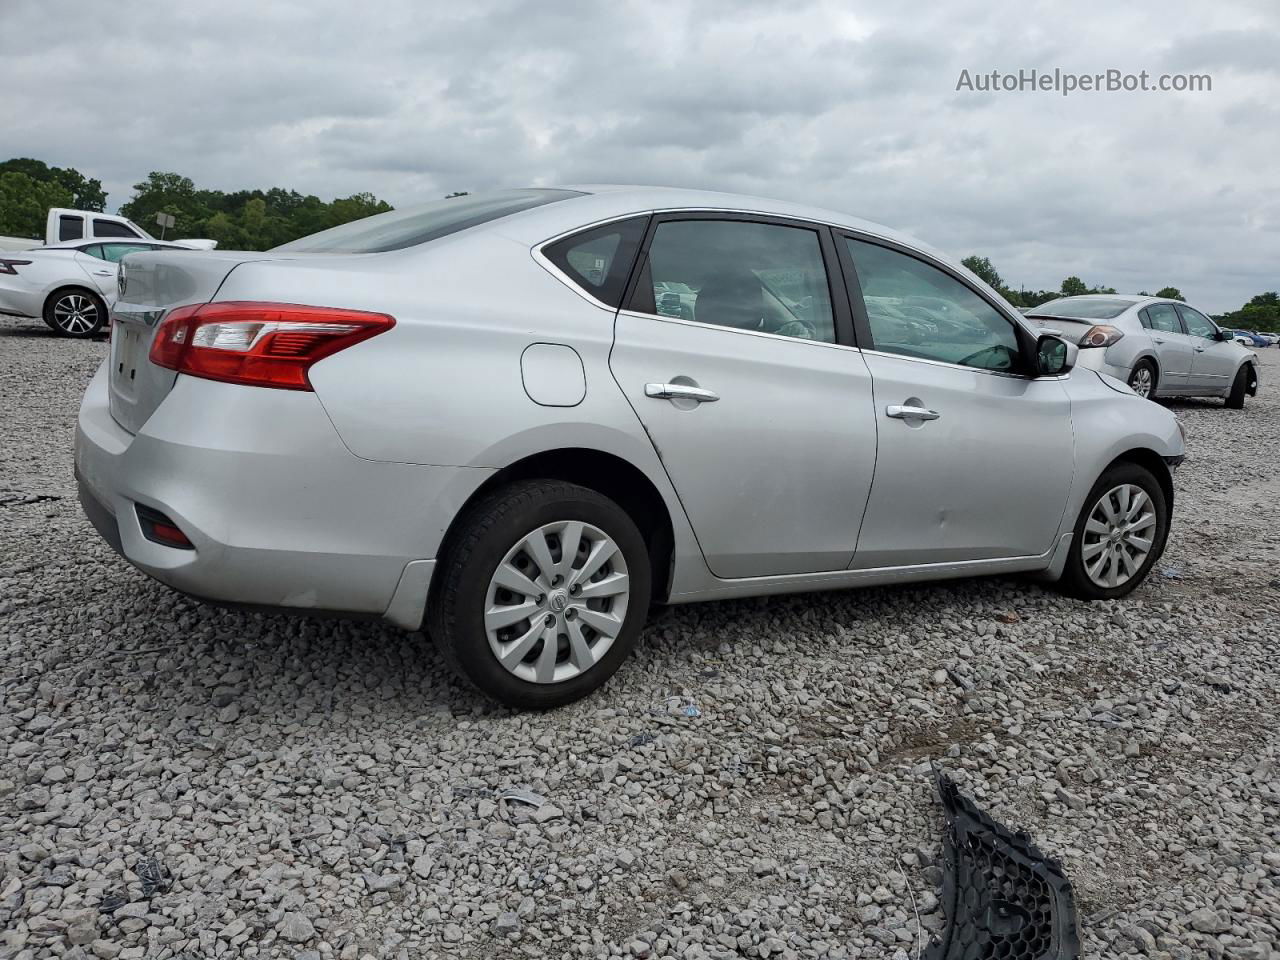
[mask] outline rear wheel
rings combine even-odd
[[[613,501],[585,487],[554,480],[519,481],[494,493],[471,511],[442,559],[440,583],[428,611],[428,629],[449,664],[482,691],[509,706],[545,709],[576,701],[598,688],[617,670],[635,643],[646,617],[650,596],[650,566],[644,539],[629,515]]]
[[[1245,363],[1240,367],[1234,380],[1230,391],[1226,399],[1226,407],[1232,409],[1244,409],[1245,399],[1252,374],[1252,369],[1250,363]]]
[[[107,315],[105,304],[97,295],[82,289],[58,290],[47,299],[43,314],[45,322],[58,334],[72,338],[87,338],[96,335],[106,323]]]
[[[1150,399],[1154,397],[1157,380],[1156,369],[1150,360],[1142,359],[1135,365],[1130,375],[1128,383],[1131,389],[1141,397]]]
[[[1149,470],[1135,463],[1120,463],[1108,469],[1092,488],[1076,524],[1062,584],[1066,591],[1083,599],[1113,599],[1127,595],[1143,581],[1162,553],[1168,536],[1167,502],[1160,484]]]

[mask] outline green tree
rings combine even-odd
[[[175,225],[172,233],[166,233],[167,238],[200,236],[198,229],[212,213],[198,193],[191,179],[172,172],[153,172],[145,180],[134,185],[134,196],[119,209],[121,214],[149,230],[154,227],[156,214],[161,212],[175,216]]]
[[[1075,276],[1068,276],[1061,284],[1060,292],[1062,296],[1076,296],[1086,294],[1088,289],[1081,279]]]
[[[99,212],[105,209],[106,195],[99,180],[87,178],[74,168],[50,167],[42,161],[29,158],[14,158],[0,164],[0,173],[13,172],[25,174],[33,181],[48,184],[55,184],[65,189],[71,198],[58,205]]]
[[[48,208],[72,206],[73,197],[69,190],[57,182],[35,180],[23,172],[8,171],[0,173],[0,234],[42,240],[45,234]]]
[[[1184,301],[1184,297],[1178,289],[1172,286],[1168,286],[1157,291],[1155,296],[1159,297]]]
[[[1004,282],[992,264],[989,258],[970,255],[961,261],[963,265],[994,289],[1001,291],[1004,287]]]

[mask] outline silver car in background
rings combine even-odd
[[[1084,349],[1078,362],[1127,383],[1138,395],[1151,398],[1183,396],[1224,397],[1229,408],[1242,409],[1247,395],[1255,396],[1258,388],[1257,354],[1237,341],[1232,331],[1219,328],[1207,315],[1180,301],[1154,297],[1102,294],[1061,298],[1030,309],[1025,314],[1043,330],[1055,329]]]
[[[360,220],[265,253],[135,254],[123,266],[109,357],[90,383],[79,414],[75,456],[82,506],[104,538],[139,569],[180,590],[217,601],[374,615],[410,630],[425,626],[447,659],[477,687],[508,704],[541,708],[576,700],[605,682],[634,646],[651,604],[1031,571],[1084,598],[1119,598],[1150,572],[1169,534],[1173,469],[1185,454],[1177,418],[1113,380],[1074,365],[1076,346],[1036,328],[956,262],[888,229],[826,210],[729,194],[637,187],[517,190],[456,198]],[[663,312],[658,300],[675,292],[686,310]]]

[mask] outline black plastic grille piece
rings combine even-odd
[[[1078,960],[1080,950],[1073,893],[1059,863],[1044,856],[1025,833],[1012,831],[989,816],[963,795],[949,777],[938,772],[938,790],[947,824],[944,846],[945,868],[941,899],[948,921],[941,939],[933,942],[926,953],[927,960]]]

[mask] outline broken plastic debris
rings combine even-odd
[[[1182,572],[1180,567],[1165,567],[1161,569],[1161,574],[1164,578],[1173,579],[1182,579]]]
[[[498,795],[498,799],[510,802],[516,802],[528,805],[536,809],[546,803],[546,798],[530,790],[514,788],[502,792]]]
[[[629,739],[628,745],[633,748],[644,746],[650,743],[655,742],[658,738],[658,734],[651,732],[646,732],[635,735]]]
[[[650,707],[650,712],[656,715],[679,716],[694,718],[701,716],[701,711],[692,698],[676,696],[671,696],[662,701],[658,701]]]
[[[172,872],[155,858],[148,858],[141,861],[134,867],[134,871],[142,882],[142,890],[144,898],[149,898],[158,893],[164,893],[169,889],[172,883]]]
[[[99,912],[106,914],[112,913],[129,902],[127,898],[117,893],[111,893],[103,896],[100,901],[98,908]]]
[[[1025,833],[1013,831],[993,819],[960,793],[954,781],[938,770],[937,787],[947,825],[943,850],[944,872],[941,898],[947,922],[940,940],[931,943],[924,960],[969,960],[973,958],[999,957],[1014,960],[1076,960],[1081,955],[1073,890],[1059,863],[1044,856]]]

